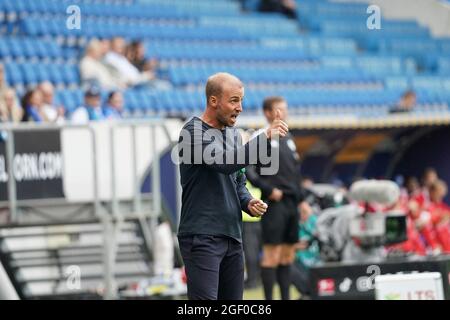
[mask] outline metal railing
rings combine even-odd
[[[0,131],[6,133],[6,161],[8,169],[8,182],[7,186],[8,206],[10,213],[10,221],[12,225],[19,223],[19,208],[22,201],[17,199],[17,189],[14,168],[14,157],[15,149],[14,132],[26,131],[57,130],[85,129],[89,132],[92,145],[93,194],[91,203],[93,207],[95,217],[103,224],[103,236],[104,254],[103,259],[104,273],[105,299],[112,299],[117,298],[117,288],[114,277],[116,256],[118,247],[118,237],[123,223],[126,218],[120,207],[120,201],[116,187],[117,180],[116,171],[116,150],[115,146],[117,129],[127,127],[131,128],[132,174],[133,189],[132,210],[132,217],[138,220],[143,231],[143,236],[146,247],[150,249],[154,243],[154,231],[157,225],[157,219],[162,210],[160,159],[160,152],[157,146],[157,130],[161,127],[167,140],[171,143],[171,136],[163,120],[157,119],[138,120],[114,122],[109,123],[109,144],[111,167],[111,212],[107,212],[102,208],[99,189],[98,150],[96,133],[94,129],[95,123],[80,125],[64,124],[60,125],[50,124],[0,124]],[[144,212],[142,202],[141,188],[143,180],[138,171],[138,159],[137,154],[138,148],[136,136],[137,129],[142,127],[150,129],[150,138],[152,161],[151,176],[152,174],[151,207],[150,212]],[[18,295],[8,291],[6,295],[13,298]],[[176,192],[180,192],[179,186]],[[179,206],[176,211],[180,212]],[[179,193],[177,199],[181,198]]]

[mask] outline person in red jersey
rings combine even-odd
[[[430,186],[430,204],[428,210],[430,213],[431,218],[431,222],[433,226],[439,246],[443,253],[450,253],[450,208],[443,200],[446,195],[448,190],[445,182],[441,180],[438,180]]]

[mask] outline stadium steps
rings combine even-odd
[[[49,267],[57,264],[61,264],[63,266],[67,266],[75,264],[79,265],[83,265],[96,264],[102,263],[102,261],[99,257],[99,254],[81,254],[79,255],[71,255],[67,257],[61,256],[57,258],[47,258],[46,261],[45,258],[41,258],[21,259],[17,261],[14,261],[11,265],[12,268],[17,269],[28,267],[28,268],[35,267]],[[117,256],[116,262],[127,262],[144,258],[141,253],[137,253],[119,252]],[[38,262],[32,261],[34,260],[38,260]],[[44,260],[45,262],[39,262]]]
[[[56,248],[58,249],[44,247],[27,249],[15,249],[10,251],[10,253],[30,253],[43,252],[55,250],[68,251],[73,251],[80,250],[78,251],[93,249],[98,249],[100,254],[102,248],[104,248],[100,245],[85,245],[81,246],[75,246]],[[127,248],[131,247],[136,248],[137,246],[142,244],[141,242],[137,242],[134,244],[119,244],[119,246],[122,246]]]
[[[55,297],[69,293],[78,297],[86,297],[102,287],[104,280],[104,265],[103,224],[90,222],[88,223],[28,226],[5,226],[0,228],[0,258],[13,284],[21,298],[34,299],[41,297]],[[148,279],[152,275],[151,268],[152,264],[150,250],[143,239],[141,227],[136,220],[126,220],[120,229],[117,239],[114,279],[119,286],[132,282]],[[70,266],[77,266],[80,271],[80,281],[81,287],[75,291],[65,288],[65,284],[68,279],[67,271]],[[99,297],[95,295],[90,298]]]
[[[64,276],[49,276],[51,277],[46,277],[31,279],[23,280],[19,280],[19,284],[25,285],[29,283],[46,282],[58,282],[67,280],[68,279]],[[137,277],[149,278],[152,274],[149,272],[129,272],[127,273],[116,273],[115,276],[116,279],[124,278]],[[100,281],[103,277],[103,274],[100,272],[101,273],[86,275],[85,274],[81,277],[85,280],[95,280],[99,279]]]

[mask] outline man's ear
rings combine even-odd
[[[213,107],[215,108],[217,105],[217,101],[218,101],[216,96],[210,96],[209,100],[209,104]]]

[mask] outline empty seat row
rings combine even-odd
[[[392,106],[396,104],[404,91],[400,90],[295,90],[255,90],[247,89],[243,103],[244,111],[257,111],[261,109],[262,103],[264,98],[270,95],[280,95],[286,98],[291,108],[300,108],[309,107],[316,108],[320,106],[329,106],[339,108],[345,108],[351,106],[356,108]],[[175,111],[184,111],[188,113],[203,108],[205,101],[202,91],[188,91],[176,90],[170,93],[165,91],[155,95],[155,102],[158,110]],[[419,92],[418,95],[418,104],[424,104],[441,103],[445,102],[437,96],[427,96]]]
[[[399,76],[385,77],[384,81],[386,88],[405,89],[411,88],[417,90],[423,90],[428,92],[431,94],[442,92],[444,95],[450,92],[450,76],[425,76],[420,76],[409,77],[403,76]]]
[[[21,21],[21,27],[24,33],[31,36],[45,36],[89,37],[97,37],[110,38],[116,36],[122,36],[131,39],[143,39],[147,38],[151,39],[182,40],[231,40],[229,41],[239,40],[254,39],[251,36],[240,33],[237,29],[230,27],[183,26],[175,25],[164,26],[157,24],[146,24],[120,23],[116,24],[110,23],[98,23],[85,21],[80,29],[74,29],[66,28],[66,19],[36,19],[28,18]]]
[[[439,42],[433,39],[396,38],[398,39],[380,39],[378,42],[378,48],[380,53],[390,53],[406,57],[411,57],[415,59],[420,67],[426,70],[435,71],[437,68],[438,60],[440,56],[450,55],[450,44],[448,47],[445,42]]]
[[[416,74],[417,68],[415,61],[411,59],[393,56],[369,55],[362,55],[354,57],[341,57],[325,56],[320,58],[320,64],[324,67],[347,68],[354,68],[359,69],[371,74],[388,75],[398,74],[399,75],[411,75]]]
[[[439,44],[435,41],[431,39],[427,41],[417,41],[417,39],[412,39],[398,38],[396,39],[380,39],[378,43],[380,51],[388,51],[397,53],[401,54],[416,53],[439,52],[440,50]]]
[[[322,90],[308,89],[310,90],[247,90],[244,105],[246,104],[253,108],[261,108],[263,99],[268,95],[281,95],[286,98],[290,106],[300,108],[306,106],[314,107],[323,106],[330,106],[341,107],[352,106],[364,108],[365,106],[369,107],[378,106],[392,106],[396,104],[404,91],[396,89],[391,90]],[[418,104],[447,103],[450,97],[445,97],[437,95],[425,95],[422,90],[418,94]]]
[[[182,10],[192,12],[198,12],[203,14],[201,15],[206,15],[210,12],[221,12],[225,15],[227,12],[240,13],[240,5],[238,1],[220,0],[213,0],[215,1],[205,0],[188,1],[182,0],[138,0],[134,1],[139,5],[145,5],[149,8],[165,5]]]
[[[357,54],[357,47],[354,40],[342,38],[303,37],[298,37],[294,39],[290,39],[283,37],[265,37],[260,39],[256,39],[236,41],[228,41],[226,42],[214,40],[195,40],[183,39],[167,40],[157,39],[146,42],[147,50],[168,50],[173,51],[180,50],[184,52],[204,49],[211,50],[219,50],[223,51],[228,50],[247,50],[255,47],[259,50],[271,49],[284,50],[293,50],[307,52],[312,54],[353,55]]]
[[[312,30],[321,30],[326,29],[328,30],[335,27],[339,30],[350,31],[353,27],[357,27],[358,32],[365,31],[360,27],[365,27],[367,35],[377,29],[372,30],[367,27],[368,19],[368,15],[362,15],[362,16],[346,18],[330,16],[310,16],[304,19],[302,25]],[[385,19],[381,19],[380,24],[380,30],[387,29],[391,33],[410,35],[429,35],[428,29],[419,25],[414,21],[398,21]]]
[[[450,56],[446,57],[438,57],[437,60],[437,67],[440,74],[445,74],[450,75]]]
[[[149,48],[147,53],[149,57],[155,57],[161,59],[185,59],[224,60],[248,60],[281,61],[285,60],[287,61],[304,60],[313,59],[310,54],[298,50],[286,49],[272,49],[259,46],[242,48],[236,47],[231,47],[228,49],[223,50],[222,48],[209,48],[206,46],[181,46],[177,47],[173,46],[166,46],[168,47]]]
[[[396,73],[404,72],[408,74],[416,72],[415,60],[388,54],[378,56],[374,55],[356,55],[356,53],[346,54],[333,51],[320,50],[316,47],[311,49],[294,47],[280,48],[269,46],[253,45],[231,46],[219,45],[210,47],[206,45],[198,44],[189,44],[162,45],[154,46],[151,41],[146,44],[148,57],[157,57],[161,59],[170,59],[211,60],[209,64],[214,63],[214,60],[220,61],[225,60],[251,60],[255,61],[259,60],[276,61],[315,60],[319,61],[326,66],[357,67],[365,69],[372,69],[381,73],[389,73],[395,70]]]
[[[36,63],[8,63],[5,65],[6,69],[6,80],[13,86],[21,84],[26,85],[33,85],[43,81],[50,81],[55,84],[73,85],[77,85],[80,83],[80,79],[77,65],[64,64]]]
[[[334,3],[322,1],[299,1],[297,4],[297,9],[299,14],[310,15],[339,15],[344,16],[365,14],[367,9],[367,4],[361,3]]]
[[[395,22],[382,22],[381,29],[368,29],[366,20],[356,21],[337,20],[333,21],[333,20],[326,19],[320,22],[319,30],[325,34],[339,36],[343,36],[358,37],[375,35],[376,34],[383,35],[383,37],[391,37],[414,36],[418,37],[420,36],[429,37],[429,33],[428,29],[419,27],[406,28],[402,25]]]
[[[5,38],[0,38],[0,58],[8,58],[6,57],[17,58],[21,57],[28,58],[57,58],[61,57],[62,51],[59,45],[54,41],[43,40],[34,38],[9,37]]]
[[[196,68],[207,68],[217,70],[226,70],[239,68],[244,69],[248,68],[267,69],[287,69],[293,72],[300,72],[306,69],[317,68],[356,69],[372,74],[385,75],[413,75],[417,73],[417,67],[414,59],[395,56],[365,55],[360,55],[352,57],[342,56],[325,55],[312,58],[310,61],[304,62],[300,61],[246,61],[242,60],[238,61],[228,60],[230,61],[210,60],[192,60],[188,61],[178,60],[167,62],[168,66],[180,66]],[[152,48],[153,44],[148,46]]]
[[[189,1],[168,3],[164,1],[156,4],[144,4],[134,3],[133,5],[125,4],[113,4],[85,2],[76,2],[68,0],[41,0],[25,1],[3,0],[0,3],[0,9],[8,14],[9,13],[23,14],[28,13],[36,13],[62,15],[66,15],[66,10],[72,5],[76,5],[84,15],[89,16],[121,17],[134,18],[145,18],[149,19],[156,18],[165,18],[180,19],[184,18],[188,15],[193,16],[208,14],[214,15],[218,14],[223,15],[235,15],[239,14],[239,4],[231,2],[214,3],[204,2],[193,2]]]
[[[324,37],[310,36],[304,37],[292,39],[281,37],[273,38],[275,37],[265,37],[260,39],[260,43],[265,46],[273,48],[297,48],[311,53],[315,53],[319,54],[323,53],[338,54],[345,54],[352,55],[357,52],[357,46],[354,40],[347,38]]]
[[[224,26],[233,27],[239,29],[241,32],[259,34],[277,34],[281,35],[296,34],[298,33],[298,25],[292,21],[287,20],[280,17],[276,18],[267,18],[265,19],[261,17],[212,17],[204,16],[199,18],[198,22],[200,26]]]
[[[379,81],[383,78],[363,73],[359,70],[351,69],[342,70],[333,68],[323,69],[325,68],[306,68],[302,70],[295,70],[276,68],[230,68],[226,69],[186,67],[171,67],[169,70],[169,76],[172,83],[179,86],[185,85],[205,83],[207,79],[211,74],[225,70],[234,74],[247,83],[341,83],[364,82],[372,82]]]

